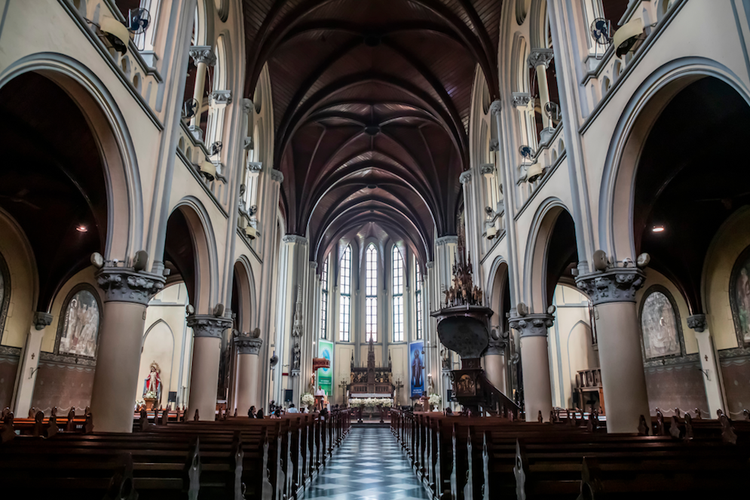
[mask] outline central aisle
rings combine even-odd
[[[366,428],[358,427],[352,429],[350,434],[305,495],[306,500],[320,499],[333,500],[425,500],[429,498],[402,453],[400,447],[388,428]]]

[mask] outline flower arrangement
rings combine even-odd
[[[157,395],[155,391],[149,391],[144,394],[144,399],[156,399],[157,397]]]
[[[354,398],[349,401],[351,407],[365,407],[372,408],[378,406],[382,406],[388,408],[392,406],[392,400],[383,398]]]
[[[435,406],[436,407],[440,404],[441,400],[441,396],[433,393],[429,396],[428,401],[431,406]]]
[[[315,400],[314,396],[310,393],[306,393],[302,396],[301,401],[304,406],[311,407],[315,404]]]

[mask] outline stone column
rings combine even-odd
[[[237,373],[238,379],[236,401],[235,406],[240,416],[247,415],[250,406],[262,407],[263,403],[259,398],[259,387],[257,382],[260,372],[259,354],[263,343],[262,339],[258,338],[254,338],[247,334],[243,334],[235,338],[234,342],[237,347],[238,356],[237,361]]]
[[[483,214],[484,210],[481,206],[481,177],[472,175],[473,169],[460,173],[459,180],[462,185],[464,197],[465,217],[465,231],[466,239],[465,243],[469,257],[473,257],[474,262],[478,262],[479,256],[479,244],[482,237],[484,222],[484,218]],[[478,265],[474,267],[474,283],[483,283],[483,266]]]
[[[34,312],[33,317],[33,326],[27,334],[26,343],[22,352],[20,362],[21,366],[18,377],[13,408],[15,414],[21,416],[27,415],[30,408],[34,390],[41,349],[41,343],[44,336],[44,329],[51,324],[53,317],[51,314],[44,312]]]
[[[554,55],[553,49],[540,48],[532,50],[528,58],[529,67],[535,69],[538,83],[541,111],[544,128],[541,133],[540,138],[540,144],[546,143],[552,135],[554,131],[551,120],[544,111],[545,105],[550,102],[548,85],[546,71]]]
[[[634,267],[628,268],[616,268],[577,277],[577,284],[592,300],[597,316],[598,343],[608,432],[636,432],[641,414],[648,420],[650,415],[641,348],[640,327],[636,311],[635,292],[643,286],[645,278],[643,271]]]
[[[213,421],[215,418],[222,334],[226,329],[231,328],[233,321],[229,318],[195,314],[187,317],[187,326],[193,328],[193,353],[191,369],[189,404],[186,420],[193,420],[195,412],[198,409],[200,420],[208,420]]]
[[[521,340],[521,358],[523,373],[524,405],[526,421],[537,421],[540,410],[545,421],[548,421],[552,405],[551,385],[548,350],[547,329],[553,325],[554,316],[546,313],[535,313],[524,316],[513,315],[510,320],[510,327],[520,332]]]
[[[726,401],[721,371],[717,355],[712,336],[709,331],[705,313],[688,316],[687,321],[688,327],[694,330],[696,338],[698,342],[699,354],[710,415],[715,416],[718,409],[727,412]]]
[[[131,268],[120,268],[108,266],[99,270],[96,276],[98,284],[105,292],[105,301],[103,306],[96,367],[92,392],[91,409],[96,430],[102,432],[132,432],[134,408],[133,394],[137,393],[142,338],[144,331],[147,305],[150,298],[164,287],[165,277],[138,271]]]
[[[504,339],[495,340],[490,338],[489,346],[485,354],[485,368],[487,377],[494,386],[505,394],[507,394],[507,387],[506,376],[507,369],[506,360],[506,347],[507,341]]]
[[[200,128],[201,110],[203,103],[203,98],[207,68],[214,65],[216,61],[216,56],[214,55],[210,46],[191,46],[189,52],[190,56],[193,60],[196,66],[196,75],[193,98],[197,101],[197,105],[196,114],[192,117],[189,128],[194,137],[199,141],[203,141],[203,133]]]

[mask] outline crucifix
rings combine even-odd
[[[399,397],[400,391],[400,389],[404,387],[404,385],[399,377],[394,383],[396,395],[394,403],[394,406],[398,406]]]

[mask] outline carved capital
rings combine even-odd
[[[249,162],[251,161],[247,162],[247,166],[249,171],[255,173],[260,173],[262,170],[262,162]]]
[[[282,239],[283,242],[303,245],[307,245],[308,241],[305,237],[297,235],[291,234],[289,235],[285,235]]]
[[[449,236],[445,236],[437,238],[436,242],[438,246],[441,246],[449,244],[457,244],[458,242],[458,236],[450,235]]]
[[[231,90],[216,90],[211,93],[211,98],[214,105],[226,105],[231,103],[232,99],[232,95]]]
[[[552,314],[544,313],[536,313],[523,316],[512,315],[509,322],[510,327],[520,332],[521,337],[547,336],[547,329],[554,325],[554,317]]]
[[[495,138],[490,140],[490,146],[489,150],[492,152],[496,152],[499,151],[499,140]]]
[[[263,340],[259,338],[255,338],[247,334],[242,334],[234,338],[235,345],[237,346],[237,350],[239,354],[247,354],[258,355],[263,344]]]
[[[465,171],[460,174],[459,178],[460,184],[464,184],[468,183],[471,179],[472,175],[471,171]]]
[[[494,174],[496,169],[494,163],[486,163],[481,166],[481,173],[484,175],[490,175]]]
[[[222,317],[218,317],[211,315],[196,315],[194,314],[187,317],[187,326],[193,329],[194,338],[207,337],[220,339],[224,331],[232,326],[232,321],[230,318]]]
[[[496,100],[491,103],[489,110],[491,114],[496,115],[500,113],[502,109],[502,104],[500,100]]]
[[[146,305],[153,296],[164,288],[165,277],[145,272],[137,272],[132,268],[119,268],[108,266],[100,269],[96,274],[97,283],[105,292],[105,301],[126,302],[131,302]]]
[[[687,317],[687,323],[689,328],[697,332],[702,332],[706,329],[707,325],[707,319],[705,314],[697,314]]]
[[[504,332],[506,333],[501,334],[498,339],[494,339],[492,335],[490,335],[488,348],[485,355],[505,355],[509,336],[509,332]]]
[[[309,264],[310,269],[315,270],[317,269],[318,265],[319,264],[315,261],[310,261]]]
[[[531,99],[530,93],[520,92],[513,92],[512,97],[512,105],[516,108],[522,108],[527,107]]]
[[[433,269],[434,267],[434,262],[432,261],[430,261],[426,263],[426,268],[429,269]]]
[[[53,318],[52,314],[46,312],[42,312],[36,311],[38,312],[34,312],[33,319],[34,326],[36,330],[43,330],[47,326],[51,324]]]
[[[553,49],[545,48],[538,48],[531,51],[528,57],[528,63],[530,68],[535,68],[542,65],[546,68],[548,68],[549,64],[554,57],[554,53]]]
[[[272,169],[270,173],[270,176],[272,180],[276,182],[281,183],[284,181],[284,175],[278,170]]]
[[[245,114],[250,114],[254,107],[254,104],[251,99],[244,98],[241,100],[243,112]]]
[[[250,137],[245,137],[243,140],[243,149],[246,151],[253,150],[254,148],[254,140],[252,136]]]
[[[216,56],[213,54],[211,46],[191,46],[189,49],[189,53],[194,62],[196,66],[201,63],[212,66],[216,63]]]
[[[590,297],[594,305],[615,302],[635,302],[635,293],[643,286],[645,279],[645,275],[641,269],[634,267],[627,268],[616,268],[601,272],[597,272],[578,277],[576,280],[577,286]]]

